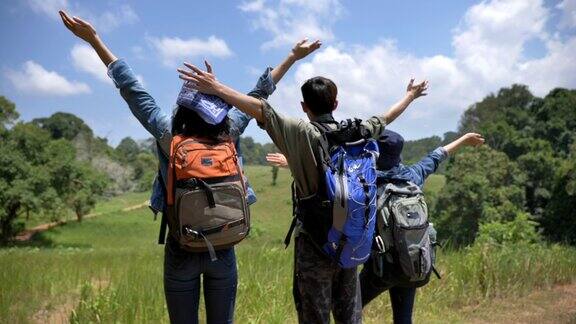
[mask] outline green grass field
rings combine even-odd
[[[86,220],[81,224],[73,222],[41,234],[28,245],[0,249],[0,323],[20,323],[58,321],[63,318],[75,322],[159,323],[167,321],[162,284],[163,247],[156,244],[159,221],[154,222],[151,212],[146,208],[125,212],[114,212],[124,206],[143,202],[141,193],[100,203],[96,210],[105,214]],[[464,307],[472,305],[480,306],[497,297],[513,297],[525,294],[535,289],[572,281],[576,276],[576,250],[558,246],[544,247],[516,247],[505,249],[474,248],[457,252],[440,251],[438,267],[444,275],[442,280],[433,279],[429,285],[418,291],[415,322],[464,322],[467,313],[459,311]],[[239,285],[235,318],[237,323],[294,323],[296,319],[291,293],[292,269],[292,249],[284,249],[282,241],[291,220],[290,177],[288,171],[280,170],[278,185],[272,187],[270,167],[247,167],[247,174],[258,195],[259,201],[252,209],[253,230],[250,237],[237,246]],[[367,307],[365,323],[377,323],[390,320],[389,300],[386,294]],[[439,190],[445,181],[442,176],[430,178],[429,189]]]

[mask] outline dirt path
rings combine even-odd
[[[23,242],[28,241],[36,234],[67,223],[72,220],[63,220],[60,221],[42,224],[32,228],[24,230],[14,237],[15,241]],[[130,211],[144,207],[148,206],[149,202],[145,201],[143,203],[127,207],[120,210],[118,210],[123,212]],[[83,220],[98,216],[104,213],[91,213],[83,217]]]
[[[480,324],[489,323],[536,323],[540,324],[547,323],[576,323],[576,282],[569,284],[556,286],[547,290],[538,290],[524,297],[518,298],[501,299],[492,301],[487,305],[483,305],[472,311],[465,318],[466,323]]]

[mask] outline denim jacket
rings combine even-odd
[[[421,190],[428,176],[436,171],[441,162],[447,158],[448,154],[443,147],[439,147],[418,162],[409,166],[406,166],[400,163],[398,166],[386,171],[377,171],[379,181],[387,181],[394,180],[409,181],[417,185]]]
[[[121,95],[127,103],[132,113],[150,134],[156,139],[159,164],[159,170],[153,184],[153,188],[150,200],[150,207],[155,213],[164,211],[166,194],[165,179],[167,179],[168,153],[172,137],[171,132],[172,117],[162,111],[153,98],[144,88],[130,67],[122,58],[111,63],[108,67],[108,74],[120,91]],[[231,136],[236,139],[236,144],[241,161],[241,153],[239,149],[238,140],[252,118],[234,107],[227,113],[231,123]],[[256,86],[248,94],[255,97],[266,99],[276,88],[271,75],[272,68],[267,68],[258,80]],[[257,200],[254,192],[248,183],[247,199],[249,204],[253,204]]]

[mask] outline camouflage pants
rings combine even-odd
[[[299,323],[312,324],[330,323],[330,311],[332,311],[336,323],[362,323],[362,310],[359,279],[356,268],[348,269],[343,269],[337,266],[321,252],[311,241],[306,234],[302,233],[295,238],[295,250],[293,292]]]

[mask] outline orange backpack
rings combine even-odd
[[[242,172],[234,144],[230,141],[222,142],[178,135],[173,137],[171,144],[167,186],[168,220],[170,232],[179,242],[184,249],[194,252],[209,251],[212,261],[217,260],[215,250],[227,248],[240,242],[248,234],[250,226],[250,218]]]

